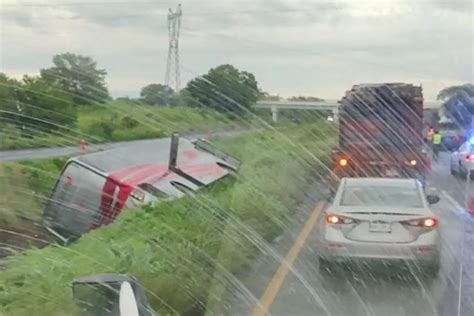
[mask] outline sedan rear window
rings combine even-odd
[[[345,206],[375,206],[398,207],[423,207],[423,203],[420,195],[416,188],[407,188],[396,186],[349,186],[344,189],[341,200],[340,205]]]

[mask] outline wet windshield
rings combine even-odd
[[[363,186],[359,187],[355,186],[349,186],[344,189],[340,205],[343,206],[366,206],[370,207],[374,206],[387,207],[409,207],[418,208],[423,207],[423,203],[417,189],[411,188],[407,188],[396,186],[391,187],[389,186],[380,187],[372,186]]]
[[[473,0],[45,0],[0,0],[0,316],[56,316],[90,314],[216,316],[408,315],[429,316],[474,315],[474,159]],[[88,286],[73,289],[78,279]],[[123,297],[115,290],[125,282]],[[417,191],[402,184],[417,183]],[[351,183],[355,186],[343,188],[340,183]],[[115,291],[105,291],[110,283]]]

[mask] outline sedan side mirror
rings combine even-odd
[[[431,206],[431,204],[435,204],[439,202],[440,201],[440,197],[436,195],[427,195],[427,201]]]
[[[128,275],[112,274],[103,274],[84,277],[79,278],[73,281],[73,297],[79,310],[79,315],[109,315],[132,316],[154,316],[155,314],[149,305],[145,296],[143,288],[134,277]]]

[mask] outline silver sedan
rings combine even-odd
[[[396,263],[413,263],[417,265],[424,266],[432,272],[437,273],[439,269],[439,260],[440,238],[438,219],[429,208],[429,204],[433,204],[439,202],[439,197],[431,195],[426,197],[421,184],[414,179],[372,178],[343,178],[331,206],[324,213],[324,222],[321,228],[321,237],[318,252],[321,267],[327,266],[334,262],[356,262],[360,260],[364,263],[371,262]]]

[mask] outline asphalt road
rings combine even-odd
[[[472,279],[474,247],[473,241],[474,225],[472,218],[460,207],[464,202],[465,180],[455,178],[449,174],[449,156],[443,153],[435,164],[428,182],[428,190],[437,191],[441,197],[441,201],[432,208],[439,217],[442,237],[441,262],[441,269],[438,277],[431,279],[422,278],[416,271],[392,270],[389,274],[385,268],[373,273],[355,273],[342,269],[332,272],[320,271],[314,245],[318,236],[318,224],[314,228],[306,240],[288,274],[269,305],[269,314],[274,315],[392,315],[396,316],[403,315],[474,315],[474,303],[471,297],[474,289]],[[240,291],[236,291],[226,310],[225,315],[257,315],[256,302],[274,285],[273,280],[281,276],[282,261],[269,254],[262,254],[243,278],[243,283],[253,296],[242,295]],[[319,193],[321,188],[315,188],[312,197],[307,199],[283,236],[272,245],[277,253],[285,257],[289,251],[308,220],[316,205],[323,198]],[[263,304],[270,302],[267,297],[259,302]]]
[[[44,159],[65,156],[73,156],[101,150],[105,150],[125,146],[142,141],[143,140],[135,140],[133,141],[129,141],[98,144],[92,144],[88,146],[87,151],[82,150],[79,146],[80,145],[74,146],[55,147],[26,149],[16,150],[8,150],[0,151],[0,161],[16,161],[25,160]],[[244,131],[240,130],[220,131],[214,132],[211,134],[193,134],[187,133],[182,136],[190,139],[195,138],[203,138],[224,137],[229,137],[238,135],[245,132],[253,132],[257,131],[256,128]]]

